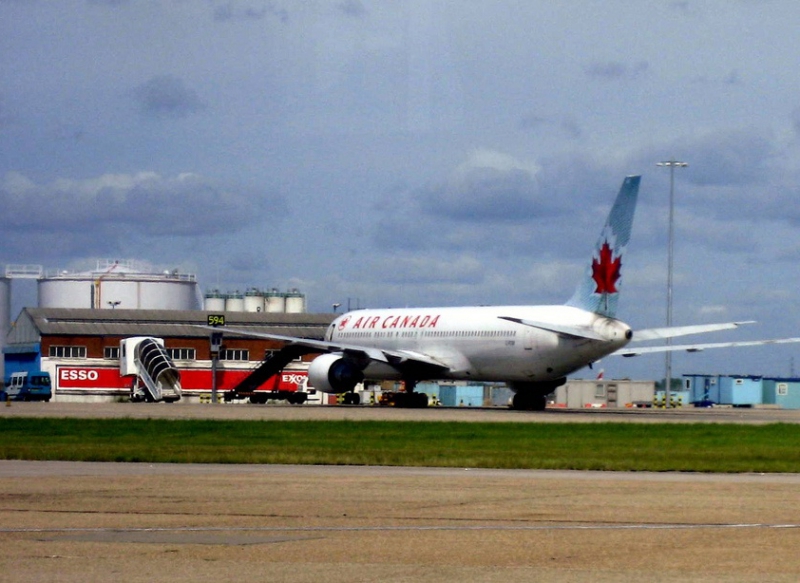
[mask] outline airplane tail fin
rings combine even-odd
[[[609,317],[614,317],[616,310],[620,284],[622,261],[622,257],[630,237],[641,176],[628,176],[624,180],[593,253],[592,260],[581,282],[567,305],[579,308]]]

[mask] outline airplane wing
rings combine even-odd
[[[300,346],[313,349],[323,353],[338,352],[355,356],[362,356],[375,361],[386,363],[393,366],[412,364],[418,364],[448,372],[452,368],[444,361],[424,354],[412,351],[381,349],[352,344],[332,342],[266,333],[260,333],[248,330],[226,327],[222,328],[206,326],[197,326],[225,334],[230,334],[267,339],[284,342],[289,346]]]
[[[792,338],[761,340],[701,344],[671,345],[636,348],[623,348],[613,353],[609,356],[615,356],[632,357],[646,354],[673,351],[700,352],[707,349],[749,346],[768,345],[792,343],[800,342],[800,338]]]
[[[741,321],[739,322],[734,322],[714,324],[697,325],[655,328],[638,330],[634,331],[632,342],[644,341],[671,338],[681,336],[705,333],[710,332],[737,328],[742,325],[752,324],[756,321]]]

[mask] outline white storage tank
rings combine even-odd
[[[206,293],[204,297],[204,308],[206,311],[221,312],[225,312],[226,295],[217,290],[213,290]]]
[[[286,311],[286,296],[274,288],[265,294],[266,300],[266,311],[269,313],[282,313]]]
[[[253,313],[258,312],[264,312],[265,308],[265,300],[264,293],[256,288],[252,288],[245,293],[244,300],[244,311]]]
[[[0,275],[0,380],[5,379],[4,370],[4,358],[2,353],[6,340],[6,336],[10,329],[11,323],[11,280]]]
[[[38,281],[38,305],[42,308],[144,309],[157,310],[195,310],[200,308],[196,276],[192,274],[183,274],[177,269],[160,272],[155,272],[144,264],[130,260],[118,261],[103,260],[97,262],[96,270],[85,272],[61,271],[43,276]]]
[[[285,295],[285,309],[286,313],[305,313],[306,309],[305,296],[296,289],[292,289]]]
[[[244,296],[237,291],[228,295],[225,302],[225,311],[230,312],[244,312]]]

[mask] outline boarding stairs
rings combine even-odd
[[[136,374],[131,391],[131,401],[139,401],[160,402],[158,401],[173,402],[178,401],[181,397],[180,373],[164,347],[154,338],[143,338],[134,347],[134,362],[136,366]]]
[[[288,345],[280,350],[267,353],[263,361],[249,372],[250,373],[233,388],[225,393],[224,397],[226,401],[248,397],[252,399],[257,389],[273,376],[279,373],[292,361],[306,354],[313,352],[311,349],[297,345]]]

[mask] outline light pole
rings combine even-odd
[[[674,171],[676,167],[681,168],[687,167],[688,163],[677,161],[673,159],[668,161],[658,162],[656,166],[663,167],[669,167],[670,171],[670,181],[668,243],[668,263],[667,286],[667,307],[666,326],[671,328],[672,322],[673,267],[674,245]],[[665,357],[665,407],[670,408],[670,394],[672,375],[672,352],[668,350]],[[667,346],[671,345],[671,338],[667,338]]]

